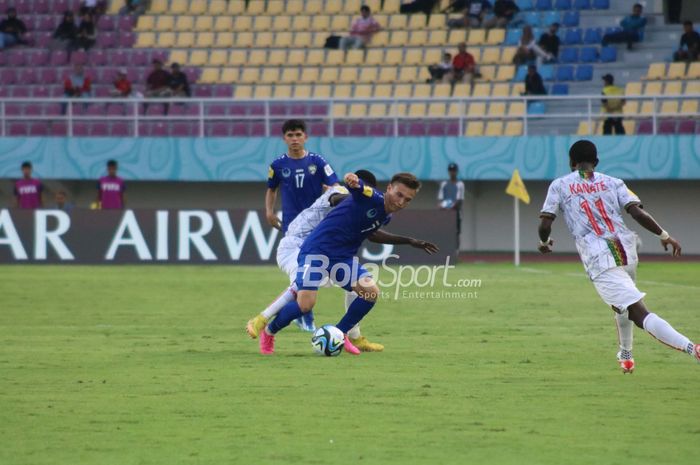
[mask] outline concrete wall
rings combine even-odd
[[[263,208],[265,183],[255,182],[227,183],[159,182],[129,182],[127,189],[128,206],[135,208]],[[513,246],[513,198],[503,193],[507,182],[499,181],[466,182],[467,197],[464,204],[461,249],[467,251],[510,251]],[[645,206],[664,227],[681,241],[685,253],[700,254],[700,181],[632,181],[627,185],[639,195]],[[540,181],[525,181],[532,200],[530,205],[521,204],[521,238],[522,250],[534,251],[537,241],[536,230],[538,222],[538,213],[546,194],[548,182]],[[88,206],[95,198],[95,183],[84,181],[46,181],[47,189],[53,191],[63,189],[67,191],[72,202],[80,206]],[[435,208],[438,183],[427,182],[410,208],[426,209]],[[554,224],[553,237],[556,241],[556,251],[576,251],[563,221],[559,219]],[[0,180],[0,208],[13,205],[12,184],[7,180]],[[640,230],[646,253],[661,252],[653,236]],[[627,224],[633,225],[630,217]],[[47,192],[47,200],[52,196]],[[52,206],[52,200],[46,204]]]

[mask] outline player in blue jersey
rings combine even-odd
[[[304,145],[308,137],[304,121],[293,119],[284,122],[282,129],[283,137],[289,151],[273,161],[269,168],[265,201],[266,217],[269,224],[285,233],[289,225],[300,212],[312,205],[317,198],[322,194],[324,185],[331,186],[339,183],[338,179],[332,168],[321,155],[305,150]],[[296,322],[304,330],[311,331],[315,330],[312,311]],[[281,189],[282,195],[282,222],[275,213],[275,206],[277,194]]]
[[[391,214],[407,207],[420,189],[420,182],[411,173],[399,173],[394,175],[384,194],[366,185],[353,173],[347,173],[344,179],[351,196],[343,201],[326,216],[304,241],[299,251],[296,285],[298,289],[296,301],[292,301],[285,305],[274,320],[260,334],[260,345],[262,354],[273,354],[275,334],[299,317],[312,309],[316,302],[317,292],[324,278],[328,277],[345,290],[353,290],[358,294],[337,326],[345,335],[345,351],[356,355],[361,352],[350,342],[347,332],[360,321],[373,307],[379,295],[379,289],[370,274],[355,258],[361,242],[391,220]]]

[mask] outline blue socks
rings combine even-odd
[[[286,304],[280,311],[273,321],[269,323],[268,328],[273,334],[275,334],[282,329],[288,326],[293,321],[303,315],[303,313],[298,304],[295,300]]]
[[[339,323],[335,326],[344,333],[346,333],[353,327],[362,320],[367,313],[372,309],[375,304],[376,303],[365,300],[358,296],[350,305],[346,313]]]

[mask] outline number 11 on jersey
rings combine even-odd
[[[580,205],[586,214],[593,229],[596,235],[601,236],[603,232],[600,226],[595,218],[591,207],[587,200],[583,200]],[[612,233],[616,232],[614,226],[607,213],[602,199],[598,198],[594,203],[608,229]]]

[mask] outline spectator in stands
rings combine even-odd
[[[631,50],[633,43],[641,41],[641,33],[646,25],[647,19],[641,16],[643,9],[642,4],[636,3],[633,7],[632,14],[624,18],[620,23],[622,31],[606,34],[603,36],[602,45],[606,46],[611,43],[627,43],[627,50]]]
[[[16,200],[16,207],[22,209],[37,209],[43,207],[43,203],[42,194],[44,189],[42,184],[39,180],[32,178],[32,164],[28,161],[24,161],[21,166],[23,178],[15,182],[14,193]]]
[[[497,27],[501,28],[514,25],[513,21],[520,10],[520,9],[514,1],[510,0],[496,0],[493,6],[494,15],[490,18],[484,21],[484,26],[488,28]]]
[[[27,44],[27,29],[25,23],[17,17],[17,13],[14,7],[7,8],[7,18],[1,21],[0,22],[0,49],[2,49],[17,44]]]
[[[354,21],[351,27],[350,36],[341,37],[339,44],[339,48],[343,50],[364,48],[369,44],[374,34],[382,28],[371,15],[371,9],[366,5],[362,5],[360,11],[361,16]]]
[[[122,15],[126,15],[130,14],[139,15],[144,14],[148,7],[149,0],[125,0],[125,6],[120,9],[119,14]]]
[[[78,28],[75,22],[73,11],[64,11],[63,19],[56,29],[53,34],[53,39],[50,45],[51,50],[57,50],[62,49],[67,51],[70,50],[77,37]]]
[[[621,116],[611,116],[614,115],[621,115],[626,100],[619,98],[606,98],[601,100],[604,112],[609,115],[604,121],[603,130],[603,135],[611,135],[614,129],[616,135],[625,135],[625,130],[623,125]],[[611,74],[607,74],[602,77],[605,85],[602,92],[604,96],[619,96],[624,94],[624,89],[614,85],[614,78]]]
[[[473,56],[467,52],[466,43],[463,42],[458,45],[458,52],[455,56],[452,63],[452,84],[462,81],[467,76],[469,81],[472,85],[477,76],[477,72],[475,60]]]
[[[533,31],[531,26],[528,25],[523,28],[523,32],[521,38],[517,51],[513,59],[514,64],[518,65],[522,65],[537,61],[539,66],[542,60],[550,61],[554,58],[550,53],[543,50],[535,41]]]
[[[537,71],[537,67],[532,64],[528,66],[528,71],[524,81],[525,87],[525,91],[522,95],[547,95],[546,89],[543,83],[543,80],[541,76]]]
[[[450,28],[474,28],[481,27],[485,19],[487,14],[492,8],[490,2],[486,0],[469,0],[466,2],[454,2],[451,6],[457,3],[464,3],[465,7],[462,12],[464,17],[459,18],[449,19],[446,25]]]
[[[449,179],[441,182],[438,192],[438,207],[442,210],[451,210],[455,212],[457,219],[457,227],[456,231],[457,235],[457,249],[459,249],[459,242],[461,230],[461,212],[465,194],[465,187],[463,181],[458,179],[458,166],[455,162],[448,165],[448,171]]]
[[[147,76],[146,87],[145,97],[167,97],[173,94],[169,85],[170,81],[170,75],[167,71],[163,69],[163,64],[159,59],[155,59],[152,61],[153,67],[153,71]]]
[[[550,25],[550,26],[547,32],[543,33],[540,38],[538,44],[541,49],[548,53],[552,56],[552,62],[558,58],[559,49],[561,41],[557,34],[560,26],[557,22]]]
[[[674,61],[697,61],[700,50],[700,34],[694,30],[692,21],[685,21],[683,24],[684,34],[681,36],[679,49],[674,54]]]
[[[76,38],[73,43],[73,50],[83,49],[86,51],[90,49],[96,42],[96,29],[92,14],[87,11],[82,17],[79,26],[78,26]]]
[[[95,18],[104,13],[106,9],[106,2],[103,0],[82,0],[80,6],[80,13],[82,17],[85,13],[89,13]]]
[[[400,6],[400,13],[405,14],[410,14],[417,13],[421,12],[428,15],[432,12],[438,1],[439,0],[415,0],[409,3],[402,3]]]
[[[114,88],[110,90],[110,96],[117,98],[127,98],[131,96],[132,92],[132,87],[130,82],[127,77],[127,70],[124,68],[120,68],[117,73],[117,76],[113,83]]]
[[[172,92],[172,96],[177,97],[190,97],[191,95],[190,88],[186,74],[182,72],[178,63],[173,63],[171,66],[171,72],[170,77],[169,86]]]
[[[443,60],[439,63],[432,65],[428,66],[429,72],[431,76],[427,81],[429,83],[441,82],[445,78],[449,76],[452,70],[452,55],[448,52],[443,52]]]
[[[66,213],[70,213],[74,207],[74,205],[67,201],[67,193],[63,190],[59,190],[55,195],[54,199],[55,205],[54,203],[54,208],[56,209],[65,211]]]
[[[97,188],[97,201],[101,209],[105,210],[114,209],[124,209],[126,204],[125,193],[126,187],[123,179],[117,176],[118,164],[114,159],[107,162],[107,175],[99,178]]]
[[[73,72],[64,80],[64,93],[65,97],[80,98],[88,98],[92,97],[91,79],[85,74],[83,65],[79,64],[75,64]],[[67,103],[62,103],[62,113],[65,114],[67,106]]]

